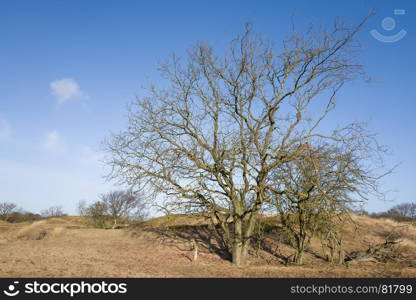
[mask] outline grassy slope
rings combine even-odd
[[[367,262],[357,262],[346,267],[327,263],[324,259],[320,243],[314,240],[305,256],[305,264],[301,266],[285,266],[280,258],[273,255],[266,251],[253,252],[248,265],[239,269],[213,251],[203,247],[209,243],[215,244],[206,226],[206,222],[203,218],[196,216],[173,215],[168,217],[155,218],[134,229],[113,230],[93,229],[85,225],[81,217],[68,217],[44,220],[30,224],[26,223],[16,224],[0,222],[0,277],[7,277],[144,277],[403,277],[416,277],[416,228],[410,224],[399,223],[389,220],[353,216],[356,225],[344,227],[345,240],[344,244],[347,252],[365,250],[371,245],[383,242],[389,233],[394,232],[401,236],[401,242],[396,249],[402,259],[391,259],[383,263]],[[278,236],[273,229],[268,236],[268,242],[273,251],[283,256],[290,255],[291,249],[286,245],[275,241]],[[195,262],[191,262],[192,253],[189,237],[195,237],[201,243],[199,259]]]

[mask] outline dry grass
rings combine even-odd
[[[205,220],[197,215],[191,216],[176,215],[167,217],[156,218],[134,229],[110,230],[88,228],[81,218],[69,217],[50,219],[32,223],[12,224],[0,222],[0,277],[7,277],[416,277],[416,228],[410,224],[398,223],[394,221],[353,216],[356,226],[349,225],[344,229],[346,251],[364,250],[371,244],[383,242],[386,236],[392,232],[400,237],[401,243],[394,249],[400,253],[401,261],[393,260],[384,263],[358,262],[347,267],[331,264],[325,261],[318,241],[314,241],[305,256],[305,264],[301,266],[285,266],[281,259],[264,250],[260,251],[258,256],[252,254],[246,267],[236,267],[216,253],[203,248],[197,262],[192,262],[192,253],[188,238],[197,232],[208,242],[210,239]],[[278,243],[278,252],[282,255],[289,255],[292,250],[286,245]]]

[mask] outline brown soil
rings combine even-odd
[[[87,227],[81,218],[71,217],[44,220],[30,224],[26,223],[14,224],[0,222],[0,277],[416,277],[416,227],[411,224],[399,223],[387,220],[353,216],[356,226],[349,225],[345,230],[345,246],[346,252],[365,250],[371,245],[383,242],[386,236],[393,232],[400,236],[400,241],[394,249],[396,258],[388,259],[382,262],[360,262],[352,263],[347,266],[332,264],[326,261],[319,242],[314,240],[305,256],[304,265],[298,266],[284,264],[282,257],[290,255],[291,249],[283,243],[273,245],[273,231],[269,237],[272,247],[277,246],[278,252],[261,250],[256,254],[253,250],[247,266],[237,267],[233,265],[213,248],[206,245],[212,242],[204,220],[194,216],[175,216],[171,218],[164,217],[152,220],[134,229],[95,229]],[[201,244],[198,260],[194,263],[190,237],[195,237]]]

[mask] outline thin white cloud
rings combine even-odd
[[[0,140],[6,139],[10,137],[11,135],[11,128],[9,123],[4,119],[0,119]]]
[[[47,150],[55,152],[64,152],[66,151],[66,147],[64,139],[61,136],[57,130],[53,130],[53,131],[48,132],[45,136],[41,144],[42,147]]]
[[[51,82],[50,87],[52,95],[56,98],[58,104],[62,104],[70,100],[71,100],[84,97],[84,94],[75,80],[70,78],[62,78],[64,79],[59,79]]]

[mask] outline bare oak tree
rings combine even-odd
[[[231,42],[228,50],[219,54],[211,47],[203,43],[196,44],[189,52],[185,61],[174,55],[166,62],[160,65],[160,72],[168,83],[150,87],[148,95],[137,99],[129,108],[129,122],[126,130],[112,136],[105,144],[109,153],[108,162],[112,167],[111,177],[133,186],[140,184],[142,188],[160,195],[165,195],[164,203],[171,208],[186,211],[209,211],[232,257],[233,264],[244,265],[257,218],[264,204],[272,199],[270,191],[278,193],[271,179],[271,173],[282,164],[296,159],[300,156],[299,145],[314,139],[326,139],[334,142],[347,140],[357,133],[357,126],[352,124],[329,133],[319,128],[320,123],[334,107],[338,92],[345,83],[361,74],[361,66],[355,62],[355,51],[361,48],[353,38],[364,25],[364,21],[352,27],[336,21],[330,30],[312,27],[302,34],[296,31],[279,47],[252,33],[251,26],[247,25],[244,33]]]

